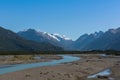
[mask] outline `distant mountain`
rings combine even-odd
[[[62,48],[54,46],[54,45],[47,43],[42,43],[29,40],[26,40],[26,39],[19,36],[15,33],[9,30],[5,29],[1,27],[0,28],[0,51],[22,51],[20,50],[25,51],[33,51],[31,50],[40,51],[55,50],[64,50]]]
[[[66,49],[69,49],[69,45],[73,42],[72,39],[68,38],[63,35],[57,34],[58,33],[53,34],[49,34],[51,33],[37,31],[33,29],[29,29],[25,31],[21,31],[17,33],[18,35],[25,38],[25,39],[32,40],[37,42],[41,42],[50,43],[56,46],[58,46],[62,47]]]
[[[73,46],[74,46],[74,49],[79,50],[111,50],[109,49],[114,50],[120,50],[120,28],[116,28],[118,29],[109,29],[109,30],[105,32],[99,31],[101,32],[96,32],[92,34],[88,35],[88,34],[83,35],[78,39],[76,40]]]
[[[96,32],[89,35],[87,34],[83,34],[85,35],[79,36],[81,37],[77,39],[74,44],[74,48],[80,50],[78,49],[82,50],[86,47],[89,45],[87,44],[89,44],[94,41],[94,40],[98,38],[102,35],[103,35],[103,32],[101,30],[100,32]]]
[[[37,31],[33,29],[29,29],[25,31],[21,31],[17,33],[20,36],[25,38],[25,39],[34,41],[39,42],[50,43],[50,44],[64,48],[66,50],[111,50],[109,49],[114,50],[120,50],[120,28],[116,28],[118,29],[109,29],[108,31],[104,32],[101,31],[89,34],[85,34],[81,36],[75,41],[74,41],[71,39],[66,37],[66,36],[55,33],[56,34],[52,34],[45,32]]]
[[[69,38],[64,35],[62,35],[55,33],[56,34],[52,34],[58,39],[59,39],[59,42],[58,42],[60,45],[62,47],[66,50],[71,50],[72,49],[71,45],[75,42],[73,40]]]

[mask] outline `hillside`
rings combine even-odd
[[[101,31],[97,33],[94,33],[89,35],[87,34],[82,36],[78,39],[76,40],[74,45],[75,49],[80,50],[120,50],[120,28],[116,28],[118,29],[109,29],[109,30],[105,32],[101,32]]]
[[[62,50],[62,48],[51,45],[53,44],[46,43],[42,43],[36,42],[29,40],[27,40],[19,36],[15,33],[9,30],[5,29],[1,27],[0,28],[0,51],[22,51],[20,50],[27,51],[25,50],[30,51],[35,51],[33,50],[37,51],[41,51],[54,50],[52,51],[57,50]]]
[[[21,31],[17,33],[18,35],[25,38],[25,39],[32,40],[37,42],[41,42],[50,43],[56,46],[63,47],[64,49],[68,49],[70,44],[73,42],[72,39],[69,38],[63,35],[57,34],[59,33],[52,34],[45,32],[37,31],[34,29],[29,29],[25,31]]]

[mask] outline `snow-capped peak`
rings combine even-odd
[[[60,41],[58,38],[51,34],[47,33],[47,35],[58,41]]]
[[[66,40],[72,40],[64,35],[62,35],[62,38]]]
[[[47,32],[43,32],[43,34],[47,34]]]
[[[57,33],[56,33],[52,35],[55,35],[53,36],[59,37],[65,40],[73,40],[69,38],[64,35],[61,35]]]
[[[48,32],[43,32],[44,35],[47,35],[52,38],[60,42],[62,40],[60,39],[69,40],[73,40],[69,38],[68,39],[65,35],[61,35],[57,33],[53,34],[47,33]]]
[[[57,33],[56,33],[52,35],[57,36],[61,38],[63,37],[63,36]]]
[[[35,34],[39,35],[37,36],[42,36],[42,37],[47,39],[50,40],[54,40],[59,42],[62,41],[66,41],[73,40],[69,38],[64,35],[61,35],[57,33],[53,34],[52,34],[45,32],[41,32],[40,29],[34,30],[36,29],[27,29],[21,32],[27,32],[32,33],[30,32],[35,32]]]

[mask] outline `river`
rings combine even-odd
[[[47,62],[42,62],[34,63],[24,64],[10,65],[9,65],[6,67],[2,66],[4,67],[0,67],[0,75],[3,74],[4,74],[17,71],[23,70],[27,69],[40,67],[47,66],[51,66],[60,64],[70,62],[76,61],[80,59],[79,57],[76,57],[68,55],[59,55],[63,57],[63,59],[58,60],[54,60]]]

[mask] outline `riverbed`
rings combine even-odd
[[[89,76],[93,74],[94,74],[98,73],[107,69],[111,69],[112,73],[110,76],[111,77],[115,79],[116,80],[120,80],[120,71],[119,73],[120,67],[119,69],[120,62],[120,58],[117,58],[113,56],[103,56],[96,54],[68,54],[68,55],[73,57],[73,56],[78,58],[79,56],[79,60],[74,61],[70,62],[69,61],[61,63],[59,63],[59,61],[53,60],[54,63],[58,62],[59,64],[46,66],[37,67],[29,68],[17,71],[4,74],[1,74],[0,76],[0,80],[94,80],[89,78],[86,78]],[[69,58],[71,61],[71,59],[72,58],[67,57],[67,61],[68,59]],[[100,80],[99,77],[98,79],[94,79],[96,80]],[[104,79],[107,80],[109,79]]]
[[[63,57],[63,59],[58,60],[54,60],[47,62],[40,62],[36,63],[24,64],[10,65],[1,65],[0,70],[0,74],[4,74],[8,73],[22,70],[32,68],[41,67],[46,66],[50,66],[57,65],[63,63],[71,62],[79,60],[80,58],[72,56],[66,55],[58,55]]]

